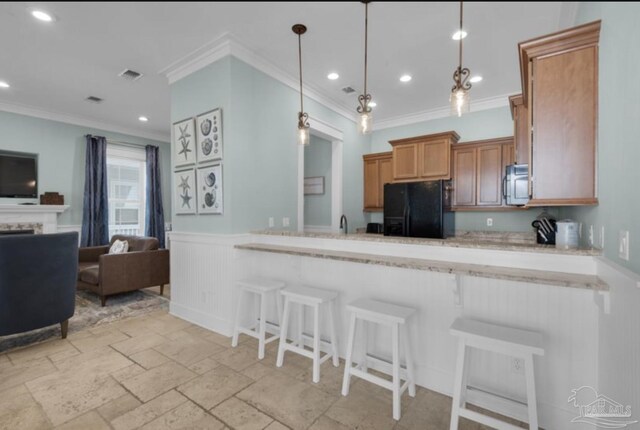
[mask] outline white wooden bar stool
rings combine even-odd
[[[342,396],[348,396],[351,376],[356,376],[393,391],[393,418],[399,421],[401,414],[400,400],[403,392],[408,389],[411,397],[415,397],[415,382],[412,356],[410,346],[407,320],[415,311],[414,309],[369,299],[360,299],[346,306],[350,314],[350,322],[345,367],[342,390]],[[366,346],[361,362],[352,367],[352,362],[357,320],[379,324],[390,328],[392,335],[392,359],[391,363],[367,353]],[[369,364],[392,376],[392,382],[367,372]],[[401,337],[406,360],[406,366],[402,366],[400,362],[400,339]],[[362,337],[366,339],[366,334]]]
[[[282,367],[285,351],[291,351],[307,357],[313,359],[313,375],[312,379],[314,383],[319,382],[320,374],[320,365],[331,357],[334,366],[339,367],[337,344],[336,325],[333,306],[338,294],[337,292],[305,286],[284,288],[281,292],[284,298],[284,311],[280,333],[280,339],[276,367]],[[291,307],[296,302],[299,306],[297,343],[287,343],[287,336],[290,319]],[[322,341],[320,331],[320,309],[324,303],[328,311],[331,342]],[[304,306],[311,306],[314,311],[314,330],[312,336],[304,333]],[[321,344],[330,345],[330,351],[321,357]],[[313,344],[311,351],[304,348],[304,341],[312,338]]]
[[[450,430],[458,430],[459,417],[463,417],[499,430],[516,430],[521,428],[505,422],[468,409],[466,407],[468,370],[468,357],[467,348],[475,348],[498,353],[522,359],[524,363],[527,389],[527,408],[529,425],[530,429],[538,430],[537,407],[535,387],[533,355],[544,355],[543,342],[542,336],[536,332],[495,325],[467,319],[457,318],[450,328],[450,332],[459,338],[459,345],[454,383],[454,390]],[[515,406],[523,406],[519,403],[513,402]],[[502,402],[509,401],[501,397]]]
[[[274,280],[258,278],[240,280],[236,282],[236,286],[239,290],[238,295],[234,328],[232,343],[232,347],[237,347],[239,334],[243,333],[258,339],[259,341],[258,358],[263,360],[265,353],[265,345],[277,339],[279,335],[275,333],[270,338],[266,338],[266,329],[268,324],[272,330],[280,327],[276,324],[266,320],[266,309],[268,296],[271,295],[275,298],[279,324],[282,313],[281,302],[278,292],[285,286],[284,282]],[[242,327],[240,321],[242,317],[243,296],[247,293],[253,293],[259,301],[256,300],[256,312],[259,316],[256,325],[252,327]]]

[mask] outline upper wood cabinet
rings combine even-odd
[[[393,147],[393,182],[404,182],[446,179],[451,179],[451,145],[456,143],[459,139],[459,135],[453,131],[391,141],[389,142]]]
[[[382,211],[384,204],[384,184],[392,182],[392,152],[387,152],[383,153],[369,154],[363,156],[364,168],[364,211]]]
[[[455,144],[452,149],[453,165],[453,209],[458,210],[479,210],[512,209],[506,206],[503,199],[503,180],[505,173],[505,166],[513,163],[514,145],[513,137],[493,139]]]
[[[512,117],[514,122],[514,156],[510,163],[505,164],[528,164],[529,160],[529,148],[530,130],[528,124],[528,112],[522,94],[517,94],[519,95],[510,96],[509,99]]]
[[[596,187],[596,144],[598,84],[598,49],[600,20],[519,44],[520,61],[523,89],[523,101],[527,108],[527,119],[531,135],[529,146],[530,200],[527,206],[576,205],[597,204]]]

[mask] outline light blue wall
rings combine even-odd
[[[312,226],[331,226],[331,196],[332,146],[330,141],[311,135],[310,143],[305,149],[305,177],[324,177],[325,188],[323,195],[305,195],[304,215],[305,225]]]
[[[176,215],[173,222],[175,231],[214,233],[240,233],[268,227],[268,217],[275,217],[276,228],[282,228],[282,217],[290,218],[290,229],[297,229],[297,175],[298,149],[296,143],[297,113],[299,109],[298,92],[233,57],[224,58],[171,85],[172,105],[172,122],[218,107],[223,108],[224,158],[223,162],[225,213],[220,216]],[[344,133],[343,169],[345,177],[343,189],[344,211],[352,225],[362,227],[365,223],[362,207],[362,154],[369,151],[369,140],[358,135],[354,123],[310,99],[305,99],[305,109],[309,115],[333,126]]]
[[[168,142],[161,142],[59,122],[5,112],[0,112],[0,150],[6,150],[38,154],[38,193],[42,194],[46,191],[58,192],[64,196],[65,203],[71,207],[59,216],[59,225],[80,225],[82,221],[82,205],[84,190],[85,147],[86,143],[84,135],[88,134],[104,136],[110,139],[143,145],[150,144],[160,146],[161,171],[165,212],[165,222],[171,222],[170,177],[170,146]],[[10,203],[13,199],[1,199],[1,203]]]
[[[605,226],[605,257],[640,274],[640,222],[638,216],[640,212],[640,171],[638,164],[640,157],[640,145],[638,141],[640,134],[640,81],[634,76],[640,68],[640,4],[619,2],[607,3],[596,3],[580,2],[576,25],[602,19],[599,47],[599,112],[598,135],[598,190],[599,206],[593,207],[574,208],[566,211],[567,215],[584,223],[583,229],[588,229],[589,225],[594,225],[597,233],[601,226]],[[630,234],[630,262],[618,258],[618,237],[620,230],[628,230]],[[597,243],[600,234],[595,234]]]
[[[472,100],[471,112],[460,117],[450,116],[409,125],[376,131],[372,135],[371,152],[391,151],[388,141],[398,139],[453,130],[460,134],[460,142],[480,140],[513,135],[513,121],[508,107],[473,112],[473,102]],[[541,210],[532,209],[523,211],[503,212],[455,212],[456,230],[483,231],[530,231],[532,221]],[[382,222],[383,215],[379,213],[371,215],[371,222]],[[494,222],[492,227],[487,226],[487,218],[491,218]]]

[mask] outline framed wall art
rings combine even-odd
[[[198,186],[197,201],[199,214],[223,214],[223,188],[222,165],[219,163],[211,166],[198,168],[198,175],[197,182]]]
[[[304,195],[323,195],[325,192],[325,186],[324,177],[305,177],[304,180]]]
[[[196,119],[196,135],[197,157],[198,163],[204,163],[217,160],[222,160],[223,156],[222,129],[221,109],[218,108],[200,115]]]
[[[178,167],[195,164],[197,159],[196,150],[196,140],[193,117],[173,124],[173,133],[174,167]]]
[[[194,167],[183,171],[178,171],[174,173],[174,192],[175,212],[177,215],[188,214],[196,214],[196,171]]]

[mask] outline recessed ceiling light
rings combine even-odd
[[[327,78],[331,80],[335,80],[339,78],[339,74],[334,72],[327,74]]]
[[[3,81],[0,81],[0,88],[9,88],[10,86],[7,82]]]
[[[463,39],[466,37],[467,37],[467,32],[463,30],[462,31],[458,30],[460,31],[456,31],[452,36],[453,41],[454,40],[458,40]]]
[[[140,120],[138,121],[144,122],[148,122],[148,118],[144,116],[140,116],[138,119]]]
[[[377,103],[373,101],[372,100],[369,104],[369,107],[373,107],[372,108],[377,106]]]
[[[471,83],[477,83],[482,81],[483,79],[483,77],[479,75],[477,75],[470,78],[470,80]]]
[[[401,82],[408,82],[412,80],[412,77],[410,75],[404,74],[406,75],[403,75],[399,78]]]
[[[43,11],[34,9],[35,10],[31,10],[31,12],[32,16],[41,21],[46,22],[53,22],[55,18],[51,15]]]

